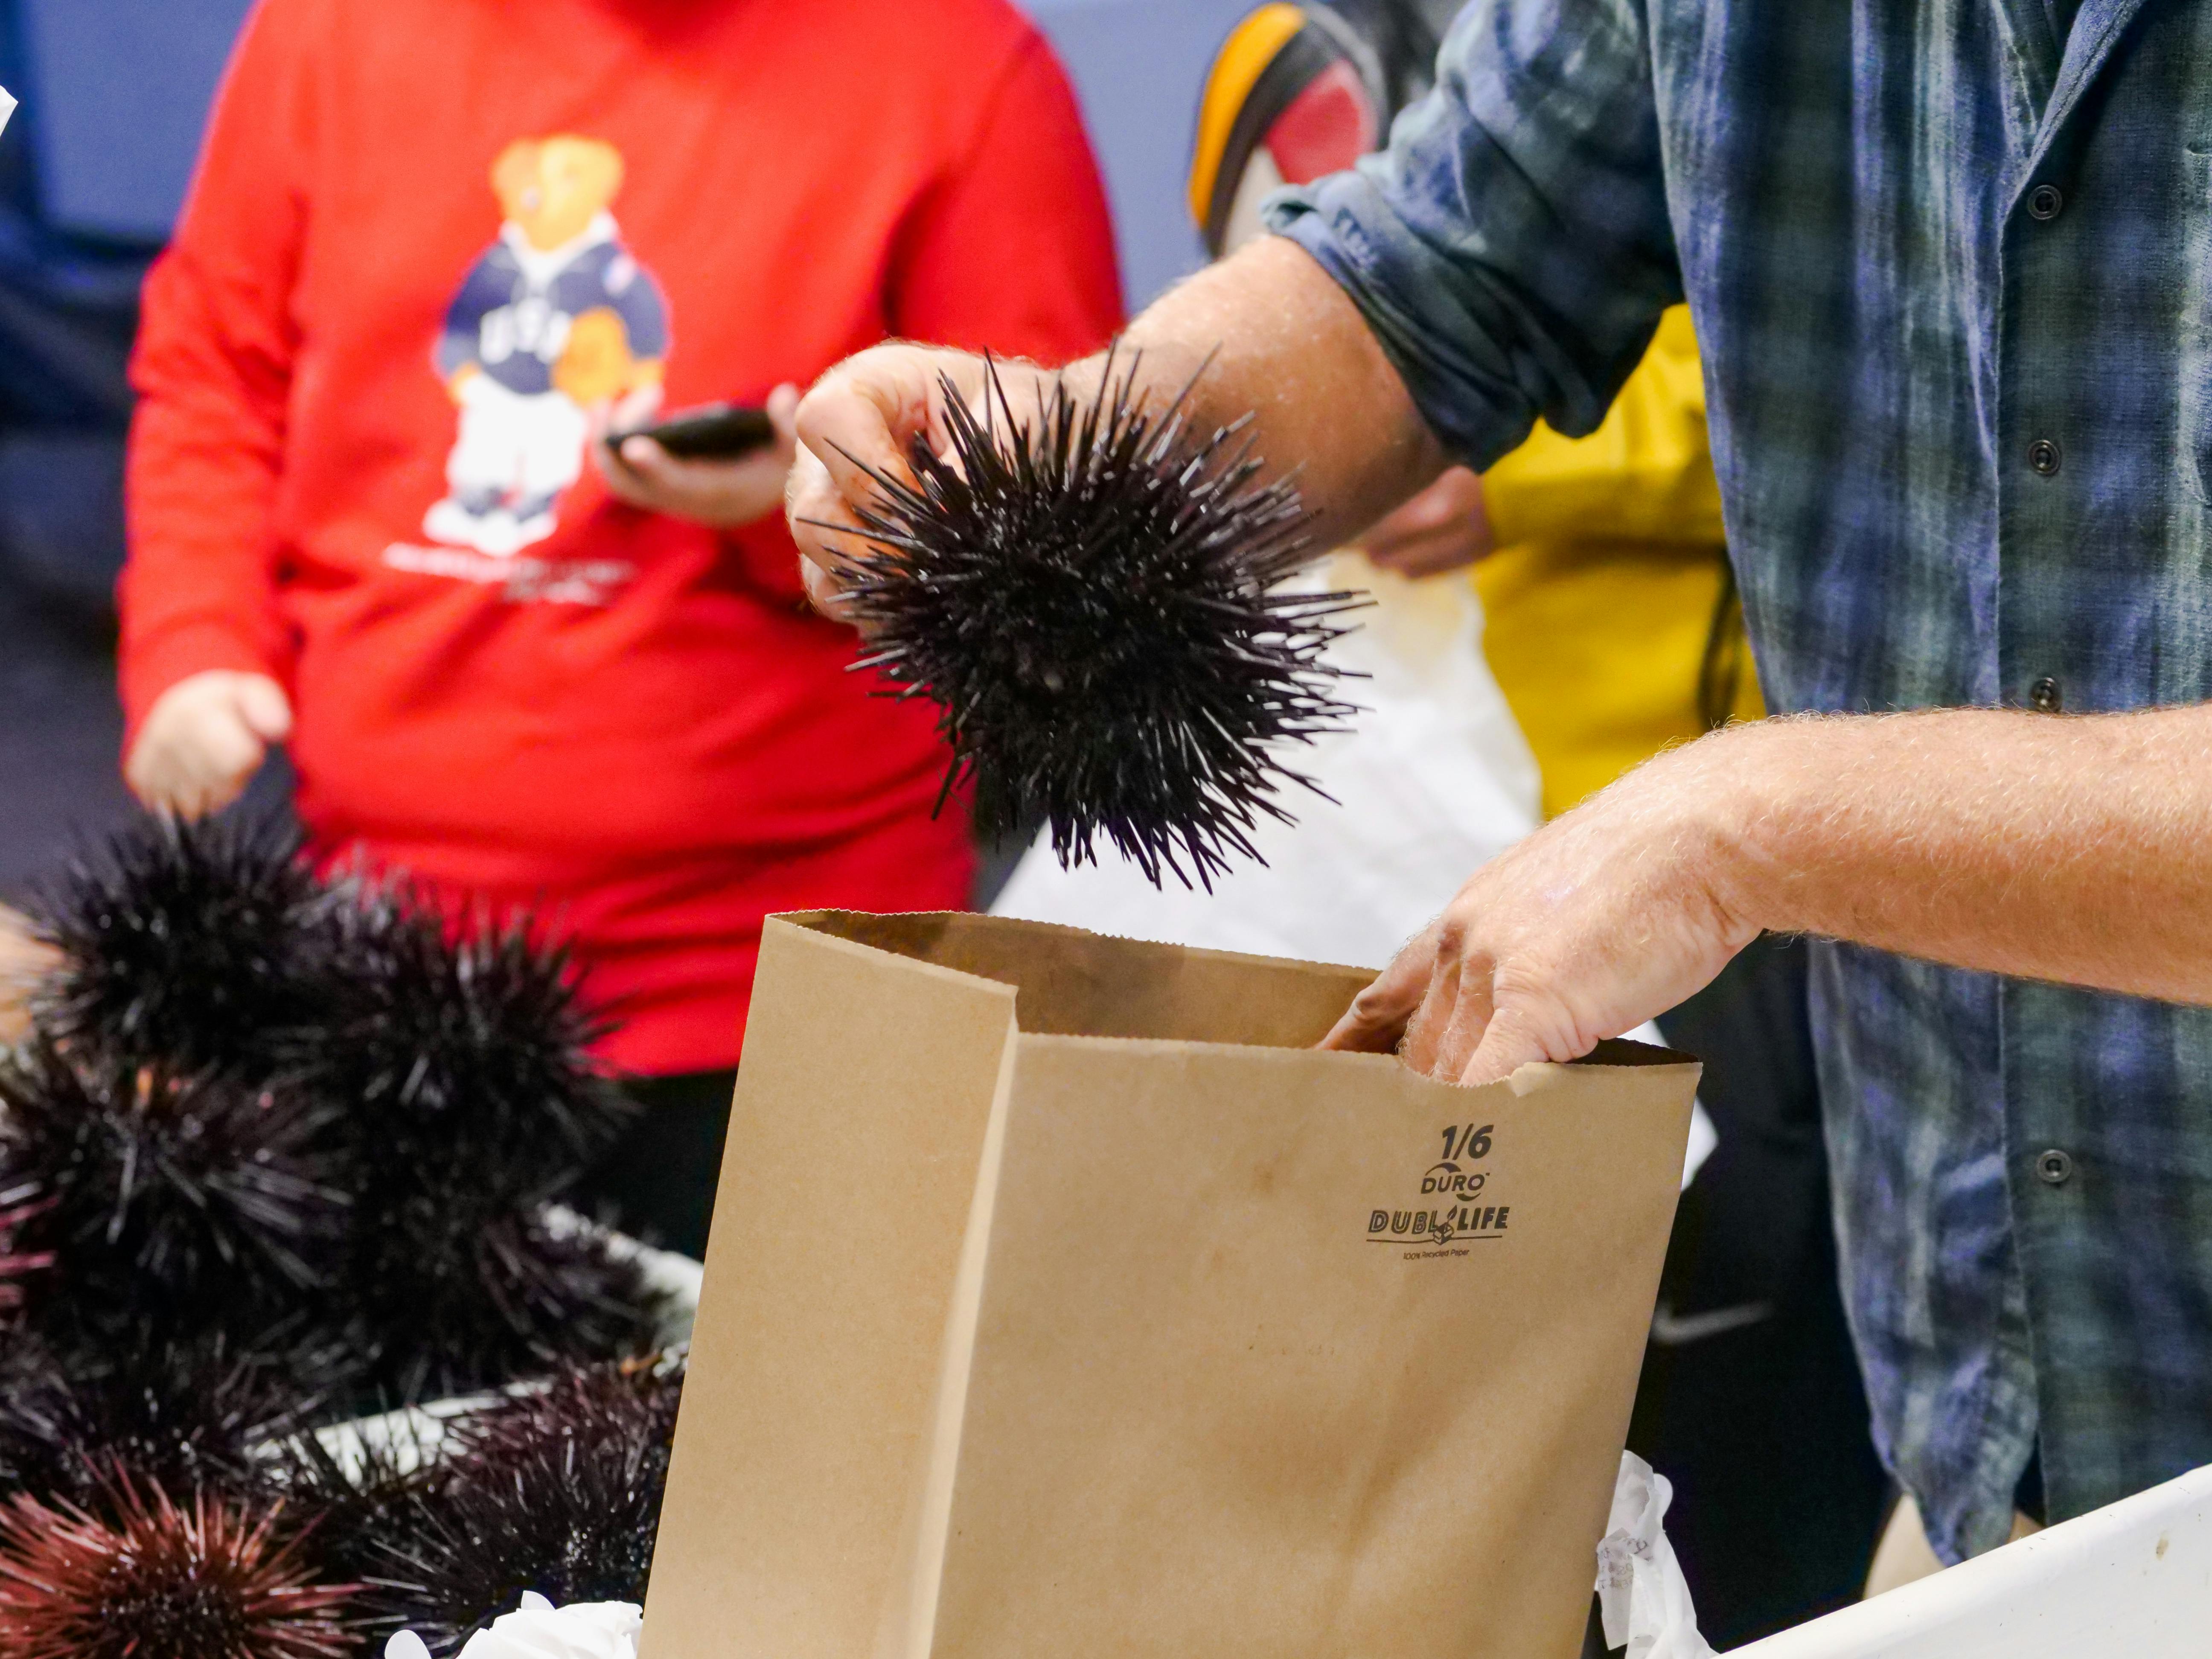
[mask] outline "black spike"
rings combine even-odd
[[[0,1061],[0,1204],[14,1212],[13,1251],[52,1256],[52,1266],[20,1281],[33,1328],[99,1329],[149,1321],[177,1331],[277,1318],[327,1279],[345,1217],[339,1155],[325,1142],[332,1115],[307,1097],[276,1087],[252,1087],[220,1073],[186,1078],[149,1065],[126,1071],[75,1058],[40,1038]]]
[[[147,816],[111,837],[102,851],[78,856],[63,879],[34,897],[32,917],[38,934],[62,952],[62,965],[33,993],[33,1011],[41,1030],[75,1054],[95,1051],[124,1066],[154,1062],[184,1075],[223,1069],[258,1084],[276,1069],[271,1047],[286,1031],[315,1023],[325,1013],[337,979],[335,914],[343,902],[307,865],[298,829],[275,817],[234,812],[197,822]]]
[[[1279,585],[1308,559],[1311,520],[1290,479],[1262,483],[1248,418],[1201,438],[1188,430],[1191,385],[1158,412],[1135,388],[1140,359],[1109,356],[1097,392],[1085,398],[1057,377],[1041,392],[1034,419],[1017,417],[993,362],[979,415],[943,381],[950,454],[941,459],[918,439],[909,457],[912,480],[865,467],[879,493],[856,514],[866,543],[848,556],[846,612],[870,637],[857,667],[878,669],[903,696],[925,695],[940,705],[939,729],[952,750],[945,793],[972,778],[979,828],[997,836],[1042,818],[1063,864],[1091,860],[1103,837],[1158,884],[1164,870],[1209,885],[1232,849],[1249,856],[1259,814],[1290,821],[1275,795],[1285,782],[1316,787],[1279,759],[1280,746],[1335,730],[1356,710],[1330,694],[1338,670],[1322,654],[1363,595],[1282,591]]]
[[[472,1632],[517,1606],[523,1591],[536,1591],[556,1602],[645,1600],[682,1382],[681,1364],[665,1360],[562,1371],[549,1385],[457,1422],[449,1431],[455,1443],[428,1479],[411,1486],[374,1534],[362,1534],[331,1571],[370,1585],[359,1612],[373,1632],[412,1628],[437,1655],[454,1654]]]

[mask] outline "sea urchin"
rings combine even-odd
[[[1063,864],[1091,860],[1102,834],[1158,884],[1164,868],[1209,884],[1231,848],[1249,856],[1258,813],[1289,819],[1273,797],[1281,781],[1311,784],[1278,757],[1279,745],[1334,730],[1355,710],[1334,697],[1325,647],[1346,629],[1331,619],[1363,602],[1356,593],[1285,591],[1278,586],[1308,557],[1310,516],[1288,478],[1263,483],[1248,418],[1202,436],[1190,426],[1191,384],[1158,410],[1136,386],[1141,359],[1109,356],[1095,397],[1072,389],[1065,374],[1041,384],[1035,418],[1017,417],[995,364],[988,363],[981,410],[971,410],[948,378],[942,384],[950,453],[941,457],[918,438],[909,455],[912,480],[867,468],[878,495],[855,513],[866,544],[848,556],[846,614],[871,636],[859,664],[940,705],[939,729],[953,750],[945,788],[973,776],[979,826],[999,834],[1042,818]]]
[[[34,918],[40,937],[59,950],[62,963],[35,991],[32,1006],[42,1030],[81,1059],[92,1049],[125,1066],[152,1062],[191,1073],[219,1067],[259,1083],[275,1069],[269,1045],[283,1033],[319,1018],[334,981],[332,908],[344,902],[308,867],[299,829],[273,817],[237,811],[197,822],[148,816],[114,835],[100,855],[78,858],[64,881],[40,896]]]
[[[303,1085],[338,1114],[353,1179],[346,1250],[330,1296],[332,1322],[349,1326],[377,1362],[379,1380],[399,1400],[493,1384],[560,1358],[591,1358],[637,1351],[653,1326],[636,1267],[614,1255],[600,1236],[550,1226],[539,1213],[619,1133],[631,1109],[587,1049],[601,1028],[577,993],[567,953],[536,939],[525,924],[477,920],[457,928],[404,890],[371,895],[351,920],[347,957],[361,967],[326,1031],[295,1061]]]
[[[315,1584],[298,1537],[279,1539],[280,1504],[256,1510],[200,1496],[180,1507],[155,1485],[141,1492],[126,1474],[116,1472],[103,1519],[66,1502],[50,1505],[21,1495],[0,1508],[0,1650],[15,1659],[336,1659],[350,1650],[351,1637],[339,1611],[355,1593],[353,1587]]]
[[[56,1313],[103,1322],[157,1313],[182,1327],[275,1315],[319,1280],[344,1212],[331,1154],[317,1145],[327,1114],[295,1094],[245,1085],[221,1074],[186,1079],[149,1066],[125,1070],[83,1066],[51,1043],[36,1040],[14,1057],[0,1057],[0,1189],[16,1213],[15,1248],[52,1252],[57,1265],[29,1297],[34,1324]]]
[[[524,1395],[455,1425],[451,1459],[388,1517],[386,1532],[343,1564],[372,1586],[363,1614],[371,1629],[412,1628],[436,1654],[449,1654],[528,1590],[555,1601],[645,1601],[682,1384],[681,1365],[665,1359],[562,1370],[543,1390]]]

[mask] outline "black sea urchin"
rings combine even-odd
[[[1330,695],[1334,668],[1322,654],[1361,596],[1281,590],[1308,555],[1310,517],[1287,478],[1263,483],[1247,419],[1203,437],[1189,428],[1190,386],[1157,412],[1137,388],[1138,359],[1119,372],[1110,355],[1096,396],[1077,393],[1062,376],[1041,392],[1034,419],[1017,418],[994,364],[978,415],[944,381],[948,458],[918,440],[909,457],[913,481],[869,470],[879,495],[855,514],[868,544],[850,556],[846,613],[872,636],[860,664],[940,704],[939,728],[954,753],[945,787],[973,776],[979,825],[995,834],[1042,818],[1062,863],[1090,860],[1102,834],[1158,884],[1164,868],[1209,884],[1231,848],[1254,856],[1249,835],[1261,813],[1289,821],[1273,796],[1283,781],[1309,784],[1277,757],[1279,745],[1335,729],[1355,710]]]
[[[403,893],[365,895],[346,920],[348,979],[337,1005],[313,1028],[295,1032],[289,1064],[305,1084],[338,1109],[371,1184],[465,1182],[470,1188],[500,1203],[541,1202],[571,1181],[616,1135],[629,1109],[587,1049],[605,1029],[580,998],[565,950],[535,941],[523,924],[450,927],[434,909]]]
[[[49,1328],[56,1317],[102,1324],[148,1317],[182,1330],[277,1317],[323,1279],[343,1213],[332,1154],[319,1144],[325,1116],[297,1096],[240,1085],[220,1074],[185,1079],[149,1066],[122,1070],[83,1065],[40,1039],[0,1065],[0,1202],[37,1206],[15,1227],[15,1249],[52,1254],[54,1267],[27,1282],[32,1323]]]
[[[445,1195],[417,1194],[403,1206],[361,1218],[356,1253],[342,1297],[375,1363],[375,1376],[385,1399],[415,1401],[494,1386],[557,1364],[636,1354],[649,1346],[655,1327],[654,1309],[641,1269],[594,1233],[559,1225],[533,1209],[496,1210],[474,1204],[456,1178]]]
[[[59,948],[64,960],[33,997],[40,1028],[75,1054],[94,1049],[124,1064],[155,1062],[187,1074],[220,1067],[259,1082],[275,1065],[270,1048],[286,1033],[321,1018],[334,977],[332,914],[343,901],[304,861],[299,830],[275,818],[235,812],[194,823],[148,817],[113,836],[101,854],[81,858],[37,902],[33,919],[40,937]]]
[[[521,926],[448,928],[434,913],[400,895],[373,896],[351,921],[348,958],[358,965],[337,1017],[294,1061],[307,1085],[337,1109],[352,1169],[352,1211],[345,1258],[331,1298],[332,1321],[349,1328],[375,1358],[380,1384],[400,1400],[496,1383],[559,1358],[604,1358],[635,1350],[652,1328],[637,1268],[611,1255],[599,1236],[549,1226],[538,1212],[617,1133],[629,1108],[586,1051],[599,1028],[576,994],[564,952],[534,942]]]
[[[106,1323],[91,1339],[81,1333],[64,1348],[28,1331],[10,1333],[0,1344],[0,1489],[96,1509],[107,1486],[105,1473],[118,1462],[174,1492],[261,1492],[268,1484],[251,1447],[265,1438],[284,1436],[348,1389],[349,1355],[295,1321],[240,1339],[216,1331],[181,1338],[152,1328]]]
[[[137,1481],[118,1469],[111,1474],[104,1519],[66,1501],[50,1504],[21,1495],[0,1505],[0,1650],[13,1659],[340,1659],[352,1650],[352,1636],[341,1613],[354,1587],[315,1583],[299,1536],[280,1537],[281,1505],[254,1508],[202,1494],[180,1505],[154,1483]]]
[[[371,1584],[362,1613],[373,1629],[413,1628],[437,1654],[451,1654],[477,1629],[517,1604],[523,1591],[537,1591],[556,1602],[644,1600],[659,1516],[681,1385],[681,1367],[665,1362],[565,1370],[545,1388],[458,1424],[456,1451],[358,1559],[342,1564]]]
[[[374,1622],[380,1589],[366,1582],[394,1542],[404,1538],[415,1499],[436,1479],[436,1435],[406,1429],[365,1433],[350,1425],[333,1430],[304,1432],[267,1440],[254,1458],[259,1497],[284,1501],[288,1512],[313,1518],[313,1553],[324,1580],[363,1583],[362,1597],[352,1609],[364,1629]]]

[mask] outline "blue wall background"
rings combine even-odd
[[[1133,312],[1204,261],[1203,247],[1185,203],[1188,166],[1200,90],[1213,53],[1238,17],[1253,9],[1259,0],[1028,0],[1027,9],[1054,43],[1076,85],[1114,204],[1126,289]]]
[[[18,90],[29,123],[45,216],[57,228],[80,234],[156,242],[165,237],[188,181],[204,115],[233,38],[247,9],[246,0],[18,0],[27,84]]]
[[[188,180],[202,119],[247,0],[18,0],[25,108],[44,217],[59,231],[123,241],[158,242],[166,234]],[[1029,0],[1028,9],[1053,40],[1076,82],[1115,205],[1127,296],[1138,307],[1200,261],[1200,248],[1182,202],[1186,161],[1200,85],[1213,49],[1253,0]]]

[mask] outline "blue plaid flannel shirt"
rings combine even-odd
[[[1569,434],[1591,430],[1641,354],[1662,307],[1686,296],[1705,356],[1714,455],[1762,684],[1776,710],[1891,710],[1943,704],[2112,711],[2212,697],[2212,2],[1990,0],[1477,0],[1448,37],[1437,93],[1401,116],[1385,153],[1274,203],[1271,223],[1309,249],[1360,307],[1434,430],[1477,468],[1513,448],[1539,416]],[[1952,1560],[2003,1541],[2016,1483],[2038,1443],[2052,1517],[2081,1512],[2212,1460],[2212,1013],[1946,969],[1854,946],[1815,946],[1813,1002],[1850,1308],[1885,1460],[1921,1503],[1933,1544]]]

